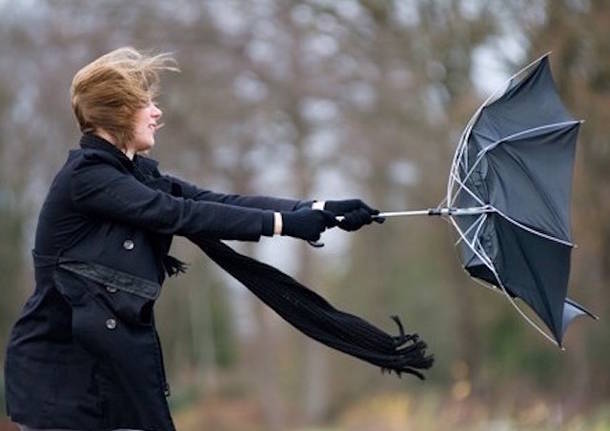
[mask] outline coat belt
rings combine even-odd
[[[158,283],[96,263],[81,261],[77,259],[66,257],[59,255],[45,255],[32,250],[35,268],[41,268],[56,267],[66,270],[107,286],[148,299],[155,300],[159,297],[161,287]]]

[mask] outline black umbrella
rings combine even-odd
[[[567,326],[575,317],[585,314],[594,317],[590,312],[566,297],[570,266],[570,255],[573,247],[570,224],[571,185],[576,141],[581,121],[574,119],[563,105],[555,88],[547,54],[513,76],[502,93],[489,98],[473,116],[462,135],[451,169],[447,197],[448,207],[481,208],[481,213],[459,217],[450,217],[460,236],[461,261],[469,274],[498,288],[514,303],[513,298],[519,298],[529,305],[549,329],[554,340],[560,346]],[[539,330],[537,326],[517,307],[520,313]]]
[[[526,67],[509,79],[503,91],[494,93],[474,114],[461,136],[450,171],[446,199],[435,209],[378,214],[384,217],[403,215],[438,215],[447,217],[458,233],[461,259],[465,269],[473,278],[481,280],[505,294],[522,316],[546,337],[560,346],[567,326],[578,315],[596,316],[566,297],[570,266],[570,255],[573,247],[570,225],[571,188],[575,146],[581,121],[572,118],[558,96],[551,73],[547,54]],[[549,336],[515,304],[515,297],[527,303],[553,334]]]

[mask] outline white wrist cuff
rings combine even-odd
[[[280,235],[282,234],[283,224],[281,213],[277,212],[274,212],[274,235]]]
[[[314,201],[312,205],[312,209],[324,210],[325,202],[326,201]]]

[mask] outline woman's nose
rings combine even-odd
[[[161,117],[163,113],[162,110],[155,105],[153,105],[153,109],[152,114],[153,118],[158,119]]]

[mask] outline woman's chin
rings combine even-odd
[[[142,153],[150,151],[154,146],[155,144],[154,138],[153,140],[149,141],[138,146],[138,153]]]

